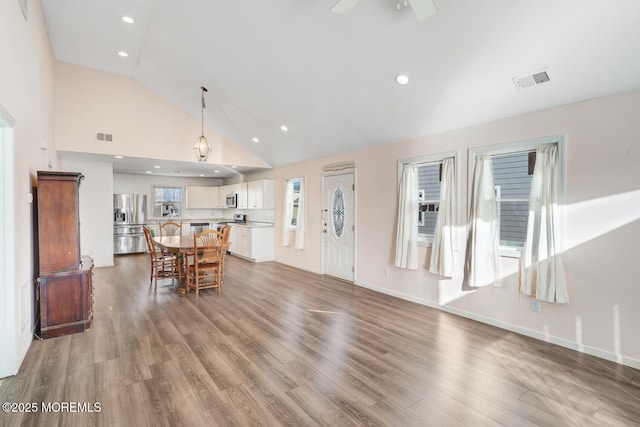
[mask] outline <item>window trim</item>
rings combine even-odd
[[[453,231],[453,244],[454,250],[458,250],[457,243],[457,230],[460,228],[456,225],[461,223],[460,218],[461,209],[459,209],[460,203],[460,195],[461,171],[459,165],[460,151],[456,150],[426,155],[423,155],[398,159],[397,164],[397,172],[396,191],[401,181],[403,164],[412,163],[438,163],[442,164],[442,161],[447,158],[453,158],[454,162],[456,183],[455,185],[454,206],[454,218],[456,226]],[[429,247],[433,245],[433,237],[418,236],[418,246]]]
[[[559,184],[558,193],[558,198],[559,230],[558,234],[560,247],[564,246],[566,228],[565,221],[566,173],[565,175],[566,163],[566,144],[564,135],[549,136],[496,144],[485,146],[471,148],[468,150],[467,173],[467,213],[468,213],[471,201],[471,188],[472,188],[475,160],[477,156],[486,154],[491,156],[536,150],[540,146],[556,144],[558,148],[558,180]],[[499,251],[500,257],[515,258],[521,258],[524,247],[500,245]]]

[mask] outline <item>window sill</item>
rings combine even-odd
[[[418,239],[417,243],[419,247],[431,247],[433,244],[433,237],[431,237],[419,236]]]
[[[523,248],[506,246],[500,246],[499,250],[499,254],[501,257],[510,258],[514,258],[518,259],[522,257],[522,252]]]

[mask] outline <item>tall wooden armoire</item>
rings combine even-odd
[[[93,279],[92,275],[93,261],[90,257],[81,257],[80,247],[79,192],[80,181],[84,178],[81,173],[64,172],[38,171],[36,193],[36,256],[36,306],[37,334],[44,339],[84,331],[90,328],[92,319]]]

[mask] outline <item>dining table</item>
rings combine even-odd
[[[179,282],[178,293],[181,294],[186,294],[188,289],[187,284],[186,257],[187,253],[193,252],[194,244],[194,240],[192,235],[187,236],[154,236],[152,239],[154,244],[162,249],[166,252],[172,253],[176,256],[178,267],[181,273],[181,278]]]
[[[157,246],[175,255],[177,259],[178,267],[182,273],[180,283],[178,290],[178,294],[186,294],[188,290],[187,281],[188,279],[186,261],[187,254],[192,254],[194,251],[194,235],[182,235],[180,236],[156,236],[152,237],[153,243]],[[224,250],[228,250],[229,244],[225,244]]]

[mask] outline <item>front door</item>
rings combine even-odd
[[[354,180],[354,172],[323,176],[323,246],[324,274],[336,277],[350,282],[354,282],[355,232],[354,197],[355,193]]]

